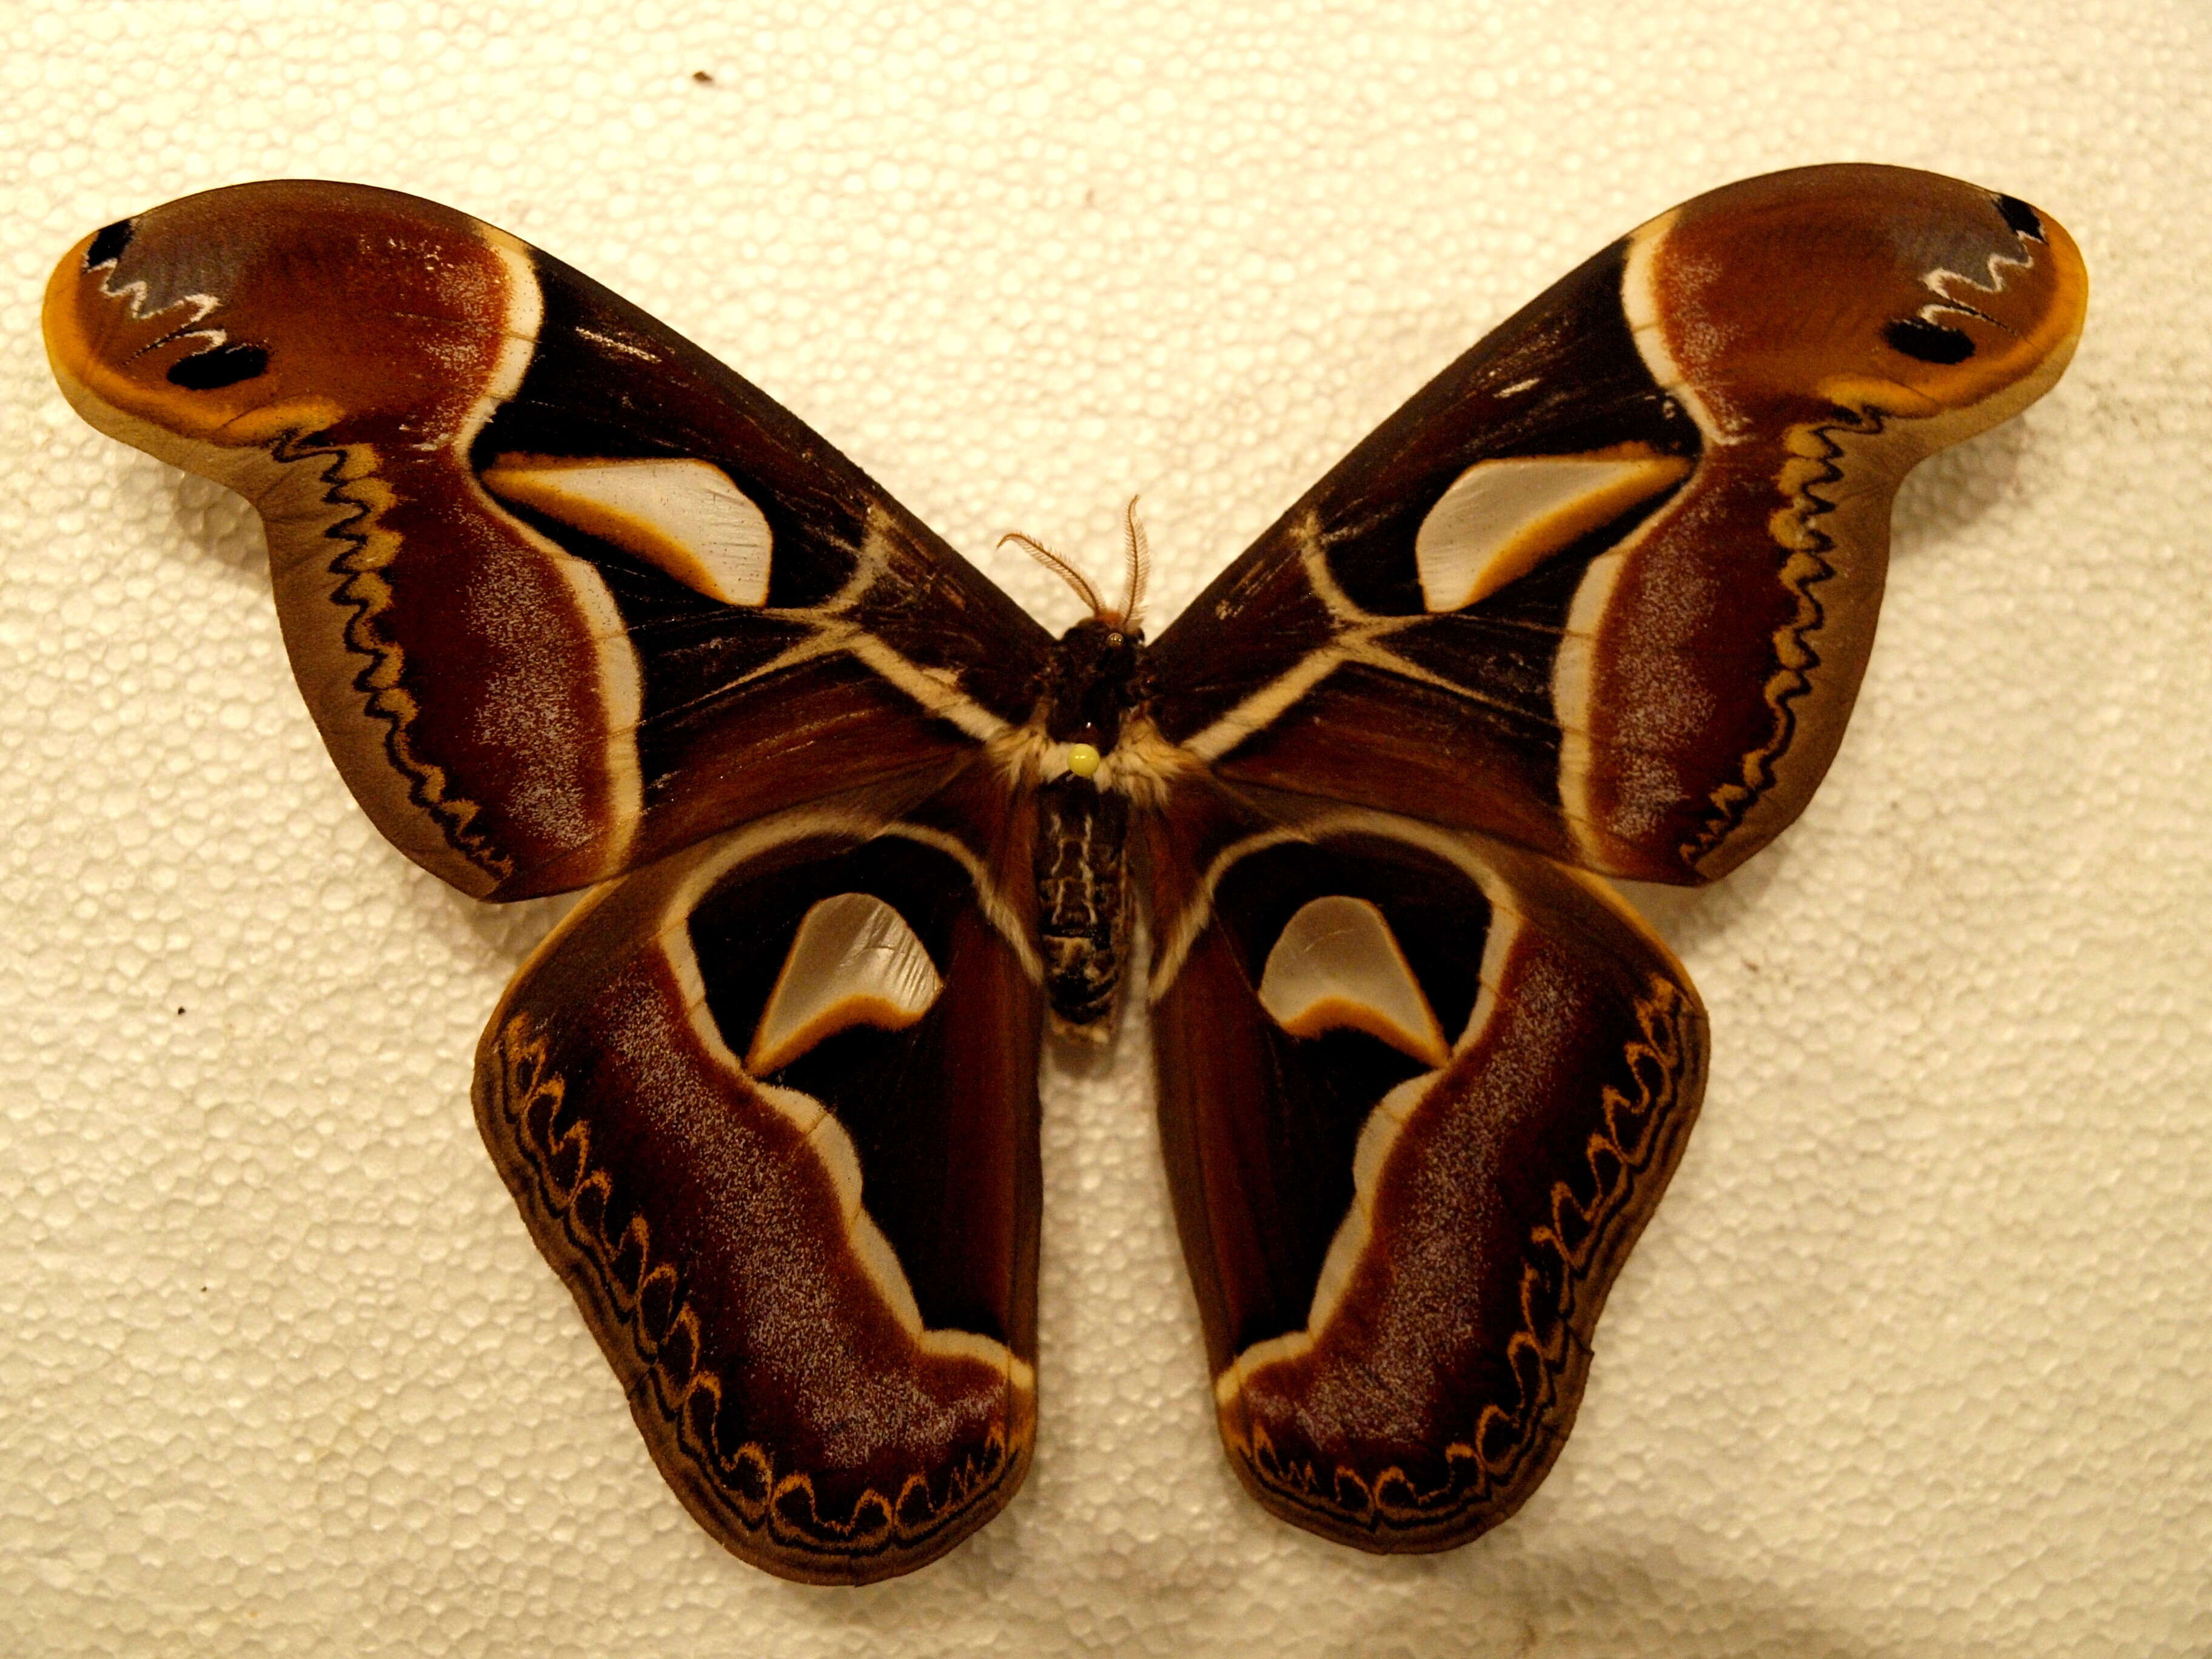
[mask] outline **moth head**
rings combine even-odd
[[[1083,571],[1032,537],[1015,532],[1001,538],[1000,544],[1018,544],[1067,583],[1091,613],[1060,635],[1040,689],[1039,712],[1048,735],[1056,743],[1072,744],[1069,769],[1080,778],[1092,776],[1118,741],[1122,714],[1143,702],[1144,660],[1141,605],[1150,558],[1133,497],[1125,511],[1127,566],[1124,599],[1118,607],[1108,607]]]
[[[1119,619],[1093,617],[1080,621],[1060,637],[1042,694],[1045,727],[1051,739],[1085,748],[1100,757],[1113,750],[1120,738],[1122,716],[1142,699],[1142,635],[1127,629]],[[1089,776],[1073,763],[1070,769]]]
[[[2086,310],[2087,279],[2080,253],[2063,227],[2026,203],[1936,175],[1884,166],[1802,168],[1745,181],[1695,199],[1637,234],[1655,235],[1648,304],[1686,380],[1706,398],[1724,428],[1731,416],[1797,398],[1941,426],[1946,443],[2005,418],[2053,384],[2069,358]]]
[[[1125,680],[1135,672],[1142,653],[1143,632],[1127,628],[1117,616],[1086,617],[1061,634],[1060,642],[1064,659],[1086,676]]]
[[[282,181],[239,186],[184,198],[97,230],[65,254],[49,283],[43,319],[49,356],[65,393],[92,423],[173,459],[206,450],[264,448],[287,439],[331,434],[337,442],[370,436],[427,451],[459,434],[497,374],[516,321],[536,329],[536,285],[526,262],[499,246],[503,238],[460,215],[363,186]]]

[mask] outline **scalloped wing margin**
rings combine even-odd
[[[1697,1113],[1705,1079],[1707,1024],[1693,988],[1664,947],[1597,884],[1510,847],[1376,813],[1273,802],[1261,812],[1224,799],[1187,815],[1213,826],[1202,842],[1153,846],[1156,866],[1182,861],[1191,874],[1166,899],[1165,949],[1152,988],[1162,1127],[1181,1235],[1205,1324],[1221,1431],[1232,1463],[1259,1502],[1291,1523],[1370,1551],[1435,1550],[1462,1544],[1508,1517],[1542,1480],[1571,1427],[1590,1358],[1593,1329],[1616,1273],[1664,1190]],[[1435,1054],[1368,1015],[1407,1000],[1401,966],[1449,1044]],[[1305,1018],[1287,1030],[1270,1007],[1286,940],[1303,947]],[[1374,947],[1368,921],[1326,939],[1309,919],[1341,915],[1347,898],[1391,930],[1395,957]],[[1310,991],[1334,971],[1334,1000]]]
[[[540,948],[493,1016],[479,1052],[476,1103],[484,1139],[538,1245],[568,1285],[623,1386],[655,1462],[702,1526],[739,1557],[789,1578],[862,1583],[907,1571],[939,1557],[1003,1509],[1022,1481],[1033,1447],[1038,1176],[1036,1085],[1042,1003],[1035,960],[990,884],[992,839],[941,813],[896,820],[858,810],[801,809],[683,852],[594,895]],[[793,986],[793,975],[823,972],[820,943],[855,912],[880,920],[852,946],[914,956],[860,981]],[[778,1033],[770,1069],[756,1077],[744,1059],[765,1026]],[[796,997],[812,1015],[796,1038],[780,1012]],[[895,1009],[872,986],[904,986]]]

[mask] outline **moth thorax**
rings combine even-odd
[[[1054,1028],[1064,1035],[1100,1042],[1108,1036],[1118,989],[1130,899],[1125,857],[1129,812],[1127,797],[1070,775],[1044,785],[1039,791],[1039,818],[1034,861],[1038,890],[1039,939]]]

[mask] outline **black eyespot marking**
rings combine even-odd
[[[125,220],[104,227],[94,234],[84,257],[85,269],[90,270],[116,261],[127,247],[133,235],[133,221]]]
[[[2000,195],[1996,198],[1996,205],[2007,226],[2017,234],[2040,241],[2046,240],[2039,216],[2029,204],[2008,196]]]
[[[167,380],[190,391],[216,390],[258,376],[267,368],[268,350],[257,346],[226,345],[182,358],[167,370]]]
[[[1972,356],[1975,349],[1973,340],[1961,330],[1939,325],[1917,316],[1895,319],[1886,325],[1883,332],[1887,343],[1895,350],[1923,362],[1947,366],[1959,363]]]

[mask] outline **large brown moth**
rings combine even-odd
[[[1046,1027],[1095,1036],[1112,1020],[1132,902],[1147,907],[1161,1133],[1228,1454],[1254,1496],[1290,1522],[1369,1550],[1448,1548],[1510,1516],[1556,1458],[1577,1408],[1599,1309],[1684,1147],[1705,1078],[1706,1020],[1682,968],[1596,877],[1701,884],[1737,866],[1799,814],[1836,751],[1872,641],[1896,485],[1923,456],[2014,413],[2056,381],[2081,330],[2087,278],[2065,232],[2021,201],[1921,172],[1844,165],[1762,176],[1693,199],[1608,246],[1492,332],[1373,433],[1147,645],[1133,522],[1131,592],[1054,639],[819,436],[704,353],[561,262],[446,207],[356,185],[265,182],[193,196],[100,229],[65,256],[47,292],[46,338],[64,392],[94,426],[241,492],[264,519],[276,606],[299,682],[340,772],[382,832],[464,892],[502,901],[599,884],[518,973],[480,1045],[476,1109],[492,1157],[622,1380],[652,1455],[701,1524],[745,1560],[803,1581],[872,1581],[934,1559],[1006,1505],[1033,1444],[1039,1054]]]

